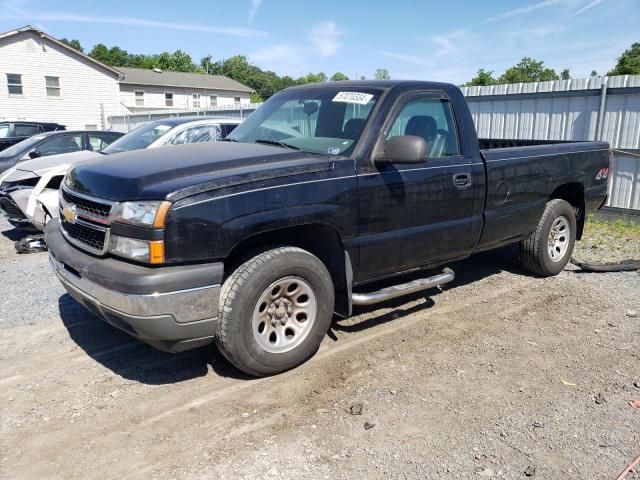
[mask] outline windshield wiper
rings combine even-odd
[[[225,137],[227,138],[220,139],[219,141],[235,142],[239,142],[239,141],[233,138]]]
[[[278,146],[285,148],[296,150],[301,150],[300,148],[281,141],[272,140],[264,139],[257,139],[253,142],[263,144]]]

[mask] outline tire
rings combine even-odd
[[[576,212],[574,207],[564,200],[555,199],[548,202],[535,232],[528,238],[520,243],[520,260],[523,267],[531,272],[544,277],[554,276],[561,272],[569,261],[573,251],[576,235]]]
[[[303,363],[315,354],[329,328],[334,310],[334,288],[330,274],[325,266],[317,257],[302,249],[294,247],[279,247],[261,253],[246,261],[235,270],[223,284],[220,299],[220,310],[216,333],[216,344],[224,356],[237,368],[252,376],[267,376],[287,371]]]

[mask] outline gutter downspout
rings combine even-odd
[[[602,141],[604,125],[604,117],[606,109],[607,89],[607,85],[608,77],[603,77],[603,83],[601,87],[600,102],[599,110],[596,127],[596,141]]]

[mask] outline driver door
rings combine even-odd
[[[421,93],[404,96],[400,98],[382,132],[377,144],[379,149],[391,137],[401,135],[421,136],[427,143],[427,156],[422,163],[403,164],[384,162],[374,163],[372,158],[366,158],[358,167],[360,260],[357,281],[369,280],[467,255],[472,247],[472,219],[474,195],[471,186],[471,159],[462,156],[451,103],[447,97],[439,93]]]

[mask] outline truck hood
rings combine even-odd
[[[197,144],[161,147],[114,154],[73,167],[69,172],[65,181],[66,186],[78,192],[115,201],[140,200],[167,200],[176,201],[191,195],[220,188],[279,177],[333,169],[333,158],[320,156],[269,145],[226,142],[208,142]]]

